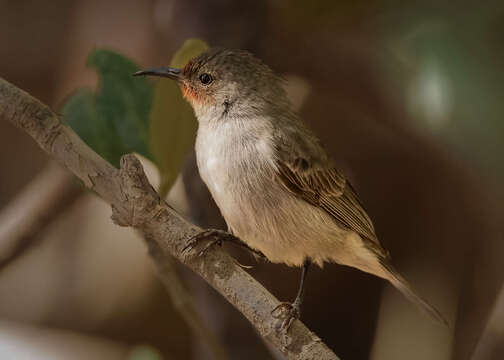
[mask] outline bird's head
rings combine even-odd
[[[282,84],[282,80],[266,65],[247,51],[213,48],[192,59],[181,69],[164,67],[139,71],[134,75],[149,75],[169,78],[178,82],[184,96],[190,103],[194,109],[199,121],[216,121],[241,117],[265,115],[263,113],[275,111],[284,106],[289,106],[286,94]]]

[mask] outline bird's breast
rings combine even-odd
[[[266,139],[261,139],[253,135],[252,131],[247,132],[243,129],[234,129],[230,126],[222,125],[211,129],[199,129],[196,143],[196,151],[198,167],[201,177],[208,187],[218,205],[228,203],[237,197],[241,197],[243,192],[256,190],[261,185],[259,180],[268,166],[269,160],[267,154],[269,146]]]

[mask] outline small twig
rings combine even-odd
[[[8,265],[23,254],[37,242],[41,231],[68,208],[83,193],[82,189],[75,180],[73,176],[56,164],[51,163],[2,209],[0,213],[0,270]]]
[[[182,249],[187,245],[188,241],[202,230],[186,220],[161,199],[149,183],[137,158],[132,155],[122,156],[120,169],[116,169],[93,151],[69,128],[61,124],[60,120],[48,107],[18,88],[0,78],[0,118],[5,118],[28,133],[43,149],[73,173],[112,206],[114,222],[123,226],[132,226],[143,232],[151,253],[159,269],[162,271],[166,257],[174,256],[204,279],[232,304],[246,317],[262,336],[268,340],[289,359],[304,359],[337,360],[337,356],[313,333],[299,320],[295,320],[288,332],[277,332],[278,322],[271,317],[271,312],[280,302],[234,262],[228,254],[217,248],[212,248],[204,258],[183,253]]]

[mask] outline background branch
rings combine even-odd
[[[53,162],[46,167],[36,177],[0,211],[0,270],[6,267],[24,254],[42,239],[41,233],[61,215],[65,213],[85,191],[70,173]],[[178,276],[172,259],[166,257],[163,266],[161,279],[170,296],[174,307],[181,315],[197,336],[208,348],[214,359],[224,360],[229,358],[215,335],[210,330],[197,311],[189,294]]]
[[[203,343],[209,348],[215,359],[227,359],[229,358],[224,348],[214,333],[208,327],[198,311],[197,310],[191,297],[177,273],[173,259],[168,256],[165,256],[157,262],[157,270],[161,281],[164,285],[168,292],[172,301],[174,307],[184,319],[189,326]]]
[[[278,300],[234,262],[232,258],[220,249],[213,249],[203,258],[182,251],[190,239],[202,230],[185,220],[160,198],[148,181],[138,160],[132,155],[125,155],[121,160],[121,169],[116,169],[90,149],[71,129],[61,124],[57,116],[44,104],[4,80],[0,78],[0,115],[25,131],[36,140],[39,146],[83,181],[86,186],[93,190],[112,206],[113,213],[112,218],[118,225],[135,227],[143,233],[156,264],[162,271],[165,258],[173,255],[203,278],[239,310],[253,325],[257,331],[290,359],[338,359],[336,355],[314,334],[299,321],[295,321],[288,333],[277,332],[278,322],[271,317],[271,310],[279,304]]]
[[[222,344],[217,334],[209,328],[195,305],[195,302],[177,272],[175,261],[173,257],[167,256],[163,260],[162,264],[157,269],[161,281],[167,290],[172,301],[173,306],[184,319],[188,325],[212,354],[214,359],[219,360],[225,360],[229,358],[226,349]],[[161,182],[158,192],[161,199],[166,199],[171,186],[168,187]]]
[[[0,211],[0,270],[11,263],[37,242],[41,231],[74,203],[83,193],[82,188],[75,180],[73,176],[56,164],[51,163],[39,174]]]

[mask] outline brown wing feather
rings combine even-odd
[[[297,196],[302,198],[311,204],[324,210],[336,220],[339,225],[346,229],[353,230],[365,238],[375,243],[378,243],[373,224],[363,207],[355,191],[349,182],[332,166],[324,166],[312,167],[306,159],[296,158],[291,161],[277,160],[278,178],[283,186],[292,193]]]

